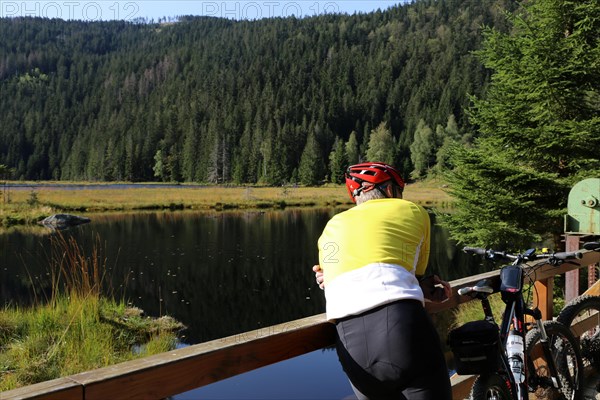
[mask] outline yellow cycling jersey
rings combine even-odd
[[[320,264],[324,274],[325,287],[341,275],[375,263],[390,264],[404,268],[413,275],[424,275],[427,266],[429,254],[430,223],[429,216],[424,208],[406,200],[393,198],[370,200],[334,216],[327,224],[318,242]]]

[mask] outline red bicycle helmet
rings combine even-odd
[[[398,170],[384,163],[376,162],[369,162],[349,166],[345,175],[347,188],[352,201],[356,202],[355,197],[362,192],[367,192],[378,187],[384,193],[380,186],[390,181],[402,189],[406,186]]]

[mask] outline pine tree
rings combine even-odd
[[[562,221],[569,191],[573,184],[585,177],[598,176],[600,169],[600,74],[600,42],[597,34],[600,30],[600,2],[593,0],[572,1],[537,0],[523,3],[523,9],[511,16],[512,29],[508,35],[493,29],[486,29],[484,46],[479,54],[485,66],[493,71],[492,82],[485,97],[475,99],[470,114],[471,122],[479,128],[479,136],[472,147],[456,146],[451,159],[455,168],[448,176],[452,194],[457,200],[457,212],[445,217],[444,223],[456,239],[471,245],[501,245],[515,248],[528,246],[543,235],[553,234],[557,236],[563,230]]]
[[[460,141],[460,134],[455,117],[452,113],[448,118],[447,123],[445,128],[442,128],[439,124],[436,130],[436,137],[438,130],[442,130],[441,140],[440,145],[436,152],[436,159],[435,172],[437,175],[441,175],[451,167],[449,161],[450,153],[450,149]]]
[[[166,175],[164,161],[164,157],[161,150],[160,149],[156,151],[154,158],[155,163],[154,164],[153,168],[154,176],[162,181],[166,181]]]
[[[363,162],[368,160],[367,153],[369,146],[371,131],[369,122],[367,121],[365,124],[363,132],[363,136],[361,144],[359,148],[359,162]]]
[[[298,170],[298,177],[301,183],[305,185],[315,185],[320,183],[323,179],[325,174],[324,169],[324,164],[319,144],[316,139],[315,135],[312,131],[308,136],[301,158]]]
[[[329,157],[329,164],[330,182],[335,183],[344,183],[344,173],[348,163],[346,156],[346,150],[344,142],[338,137],[336,137],[334,145]]]
[[[359,146],[355,131],[352,131],[346,144],[346,157],[349,165],[353,165],[359,163]]]
[[[190,124],[184,135],[183,144],[182,164],[181,166],[183,179],[186,181],[191,182],[195,180],[197,167],[198,149],[198,139],[195,127],[190,122]]]
[[[414,169],[411,175],[416,178],[424,177],[431,166],[435,148],[435,141],[434,134],[431,128],[421,119],[418,124],[414,136],[414,140],[410,147],[411,156],[411,160],[414,166]]]
[[[247,122],[240,140],[239,146],[237,146],[234,156],[233,176],[234,182],[238,183],[253,182],[251,167],[252,160],[251,160],[253,148],[252,143],[250,122]]]
[[[381,162],[389,164],[393,164],[395,155],[395,143],[391,133],[383,121],[378,127],[371,132],[368,147],[366,154],[367,161],[372,162]]]

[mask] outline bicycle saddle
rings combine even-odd
[[[458,292],[459,295],[465,295],[471,293],[485,293],[489,294],[494,293],[494,288],[493,288],[488,280],[482,280],[478,282],[473,286],[469,287],[464,287],[459,289]]]

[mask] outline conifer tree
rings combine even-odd
[[[6,165],[0,164],[0,179],[8,179],[8,177],[13,171],[8,167]]]
[[[251,134],[251,127],[250,122],[247,122],[240,140],[240,144],[236,149],[234,156],[233,178],[234,182],[238,183],[253,182],[251,167],[252,166],[251,161],[253,149]]]
[[[395,155],[395,145],[394,140],[390,131],[384,122],[383,122],[378,125],[378,127],[371,132],[369,142],[368,149],[366,155],[367,160],[371,162],[381,162],[389,164],[393,164]]]
[[[356,131],[352,131],[346,144],[346,156],[348,164],[351,165],[357,164],[359,161],[359,146],[358,141],[356,135]]]
[[[335,183],[344,183],[344,173],[348,163],[346,155],[346,150],[344,142],[338,137],[336,137],[334,145],[329,157],[329,170],[330,182]]]
[[[411,155],[411,160],[414,166],[412,177],[419,178],[425,176],[432,164],[432,158],[434,154],[435,139],[432,129],[427,125],[423,119],[421,119],[418,124],[414,136],[414,140],[410,147]]]
[[[443,132],[439,148],[437,149],[435,157],[436,159],[435,172],[437,175],[441,175],[447,170],[451,168],[449,161],[450,154],[450,150],[452,147],[460,142],[460,134],[454,114],[450,114],[445,128],[442,128],[439,124],[436,130],[436,136],[439,127]]]
[[[586,177],[598,176],[600,172],[600,45],[600,2],[593,0],[569,1],[536,0],[523,3],[523,8],[511,15],[512,29],[508,35],[490,28],[486,29],[484,46],[479,55],[485,66],[493,71],[492,82],[485,97],[475,99],[470,114],[471,122],[479,128],[479,137],[471,148],[456,145],[451,160],[455,167],[448,177],[452,194],[457,200],[457,212],[445,217],[444,222],[456,239],[471,245],[498,245],[515,248],[523,248],[544,235],[558,235],[563,229],[562,222],[569,190],[578,181]]]
[[[191,182],[195,180],[196,175],[198,152],[198,139],[194,125],[190,123],[184,135],[183,142],[183,150],[181,167],[183,179],[186,181]]]
[[[369,146],[371,131],[370,124],[367,120],[364,127],[362,140],[361,144],[359,148],[359,162],[369,161],[368,160],[367,153]]]
[[[165,181],[165,175],[166,177],[165,171],[164,158],[161,150],[159,149],[158,149],[155,154],[154,159],[155,162],[153,168],[154,176],[162,181]]]
[[[324,164],[319,144],[316,139],[315,135],[312,131],[308,136],[300,161],[298,172],[298,177],[301,183],[305,185],[315,185],[319,183],[323,180],[325,174],[324,171]]]

